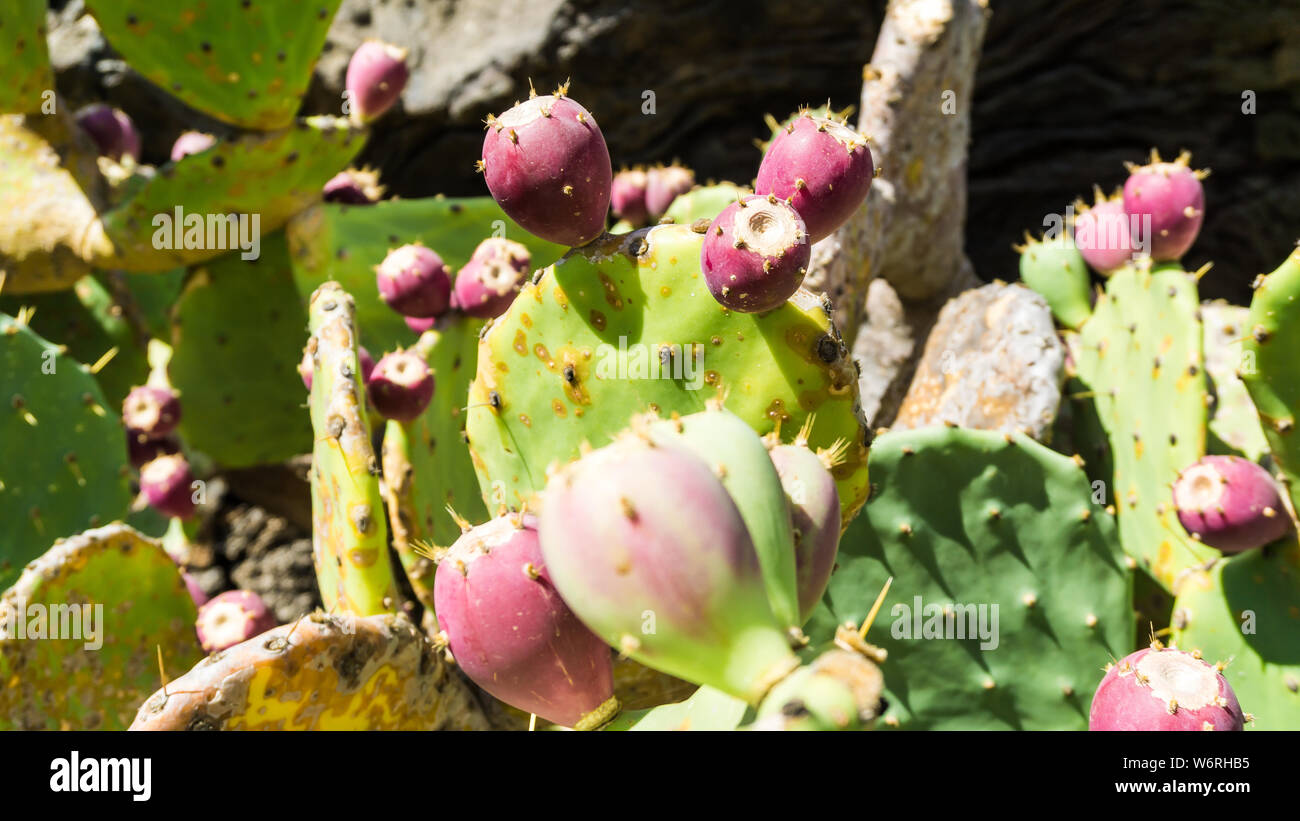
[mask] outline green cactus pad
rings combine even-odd
[[[1250,333],[1249,309],[1219,301],[1202,305],[1201,314],[1204,327],[1205,362],[1214,395],[1209,426],[1211,451],[1241,455],[1258,462],[1269,450],[1257,411],[1244,384],[1238,374],[1238,370],[1248,371],[1254,368],[1253,358],[1243,354],[1243,341]]]
[[[762,435],[780,425],[783,437],[790,440],[810,414],[816,414],[809,446],[828,447],[841,438],[848,443],[845,461],[834,470],[846,523],[858,511],[867,496],[866,458],[868,434],[858,406],[856,372],[824,305],[804,290],[778,309],[764,314],[731,313],[714,301],[705,286],[698,264],[702,236],[682,225],[662,225],[624,235],[611,235],[569,255],[528,284],[507,313],[495,320],[480,340],[476,377],[470,388],[467,430],[484,497],[500,481],[508,505],[516,508],[545,486],[547,466],[576,459],[583,441],[599,448],[627,425],[632,415],[649,409],[665,415],[699,411],[720,390],[726,393],[725,406]]]
[[[0,679],[7,683],[0,691],[0,729],[88,729],[121,730],[129,726],[140,704],[159,684],[158,656],[160,651],[166,669],[175,673],[189,668],[202,657],[194,628],[197,611],[176,565],[159,544],[119,522],[59,541],[29,567],[0,600]],[[33,633],[37,628],[48,631],[45,641]],[[46,619],[35,621],[36,612],[44,612]]]
[[[751,189],[726,182],[702,186],[698,186],[690,191],[675,198],[665,213],[663,219],[670,219],[675,223],[688,226],[701,219],[707,219],[711,222],[723,209],[744,195],[752,193]]]
[[[0,588],[8,586],[29,562],[55,540],[124,516],[132,498],[127,483],[126,438],[116,409],[106,404],[102,391],[86,368],[11,316],[0,314],[0,439],[6,450],[0,473]]]
[[[302,357],[303,332],[308,320],[295,287],[283,232],[263,238],[261,257],[254,261],[243,261],[237,252],[193,269],[174,308],[171,342],[174,351],[167,369],[172,383],[181,395],[184,409],[179,427],[186,443],[225,467],[235,468],[282,461],[312,448],[312,430],[305,406],[307,394],[297,369]]]
[[[737,729],[754,712],[745,702],[713,688],[704,686],[684,701],[644,710],[625,711],[601,729],[608,731],[728,731]]]
[[[9,0],[0,16],[0,112],[8,112],[32,114],[40,112],[45,99],[45,92],[53,93],[54,79],[50,64],[46,39],[46,17],[47,3],[43,0]]]
[[[1108,279],[1106,292],[1099,296],[1093,315],[1083,326],[1075,353],[1077,372],[1093,394],[1098,415],[1109,436],[1115,472],[1106,500],[1118,510],[1120,534],[1125,551],[1170,591],[1180,571],[1218,556],[1215,550],[1192,541],[1179,522],[1172,501],[1172,485],[1179,473],[1205,454],[1207,392],[1197,291],[1194,278],[1176,267],[1145,267],[1120,269]]]
[[[1294,374],[1300,362],[1300,259],[1299,247],[1275,271],[1264,277],[1254,294],[1244,335],[1249,335],[1242,347],[1244,357],[1238,372],[1258,410],[1262,427],[1274,460],[1288,488],[1293,507],[1300,507],[1300,436],[1296,429],[1296,409],[1300,407],[1300,381]]]
[[[1300,547],[1293,538],[1217,563],[1209,571],[1197,570],[1181,583],[1174,607],[1175,642],[1181,650],[1199,650],[1207,661],[1228,663],[1223,674],[1233,689],[1243,710],[1255,716],[1248,729],[1300,730]]]
[[[203,262],[231,251],[253,254],[241,245],[270,234],[319,197],[323,184],[345,167],[364,145],[363,132],[342,119],[330,117],[310,117],[280,131],[245,136],[167,165],[125,201],[102,217],[102,230],[112,247],[92,259],[98,267],[144,272],[160,271]],[[236,215],[244,222],[232,226],[226,217]]]
[[[1066,236],[1042,241],[1030,238],[1020,252],[1020,276],[1023,283],[1044,297],[1058,323],[1067,328],[1078,329],[1091,315],[1089,270],[1081,254],[1071,238]]]
[[[1056,452],[1080,458],[1093,487],[1093,502],[1108,506],[1112,501],[1108,489],[1113,479],[1113,464],[1110,454],[1110,441],[1098,415],[1096,405],[1086,384],[1078,377],[1073,363],[1079,355],[1079,334],[1066,330],[1062,335],[1068,351],[1065,379],[1062,389],[1062,400],[1054,426],[1050,445]]]
[[[332,281],[321,286],[312,297],[309,309],[310,338],[306,349],[314,364],[310,396],[310,415],[315,442],[310,476],[313,524],[313,556],[323,602],[329,610],[366,616],[395,611],[400,604],[388,555],[388,531],[379,481],[380,466],[372,447],[365,390],[360,383],[357,336],[352,298]]]
[[[1131,581],[1110,515],[1093,503],[1085,474],[1073,461],[1024,436],[953,428],[931,428],[883,435],[871,446],[872,499],[844,536],[826,598],[807,629],[814,640],[826,640],[845,622],[861,623],[889,577],[893,585],[866,639],[888,651],[883,665],[889,706],[882,725],[915,729],[1081,729],[1087,726],[1089,699],[1109,659],[1124,657],[1132,648]],[[988,634],[997,636],[996,648],[970,627],[983,605]],[[993,605],[997,605],[998,630],[992,629]],[[920,639],[915,636],[916,618],[921,617]],[[955,639],[958,622],[967,637]],[[942,613],[953,607],[951,625]]]
[[[451,199],[437,197],[417,200],[387,200],[361,207],[324,203],[309,209],[291,221],[287,229],[297,282],[304,301],[323,281],[336,280],[354,297],[363,344],[376,355],[395,346],[411,344],[414,336],[400,317],[379,298],[374,269],[392,249],[417,241],[434,250],[451,269],[458,269],[467,263],[480,242],[491,236],[504,236],[528,247],[534,269],[553,263],[567,249],[533,237],[507,218],[490,197]]]
[[[161,3],[150,0],[88,0],[88,6],[108,41],[137,72],[183,102],[215,118],[248,129],[270,130],[288,126],[298,109],[340,0],[316,0],[312,2],[253,2],[207,4]]]
[[[405,616],[381,615],[363,618],[348,613],[331,615],[317,612],[202,660],[196,667],[143,702],[131,730],[484,730],[492,728],[469,685],[461,678]]]

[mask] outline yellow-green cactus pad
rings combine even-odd
[[[0,112],[24,113],[29,114],[40,112],[43,104],[48,104],[53,97],[54,79],[50,64],[46,39],[46,17],[47,3],[43,0],[8,0],[0,14]]]

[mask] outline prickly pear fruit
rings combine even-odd
[[[457,665],[474,681],[501,701],[560,725],[588,730],[601,725],[617,712],[610,648],[572,613],[552,584],[542,556],[534,516],[511,513],[465,531],[440,559],[434,581],[435,611]]]
[[[200,153],[211,147],[216,143],[216,139],[213,135],[197,131],[186,131],[180,135],[174,143],[170,153],[171,161],[176,162],[188,155]]]
[[[434,318],[446,312],[450,304],[451,282],[446,265],[438,254],[423,245],[417,243],[404,245],[390,252],[376,269],[378,290],[383,301],[400,314],[420,318]]]
[[[529,250],[520,243],[498,237],[491,237],[479,244],[472,256],[456,277],[454,289],[456,308],[470,316],[486,319],[495,318],[507,310],[530,273],[531,257]]]
[[[194,480],[189,464],[183,454],[177,453],[157,457],[140,468],[141,494],[150,506],[169,516],[187,518],[193,514],[195,506],[192,496],[191,485]]]
[[[1292,524],[1276,483],[1266,470],[1254,462],[1237,456],[1206,455],[1181,472],[1173,487],[1173,496],[1180,522],[1193,537],[1225,552],[1235,553],[1257,548],[1279,539],[1291,530]]]
[[[367,39],[352,55],[346,71],[345,86],[350,106],[349,115],[354,122],[361,124],[371,122],[386,112],[398,100],[409,78],[409,70],[406,64],[407,50],[373,39]]]
[[[538,523],[542,552],[556,589],[584,623],[606,641],[643,664],[678,677],[705,684],[756,705],[771,686],[799,666],[782,627],[771,611],[756,552],[738,509],[706,463],[682,448],[656,446],[627,432],[610,444],[557,471],[548,482]]]
[[[358,359],[361,371],[361,381],[363,385],[367,384],[376,365],[374,358],[364,346],[358,346]],[[314,367],[313,357],[305,351],[304,356],[298,367],[299,373],[306,389],[310,391],[312,386]]]
[[[379,183],[378,174],[372,170],[350,168],[338,173],[323,186],[322,193],[324,201],[350,205],[365,205],[372,204],[383,197],[384,187]]]
[[[1197,237],[1204,217],[1204,193],[1201,181],[1207,172],[1190,169],[1190,154],[1184,151],[1174,162],[1162,162],[1157,151],[1153,150],[1149,164],[1141,167],[1129,165],[1130,175],[1125,183],[1123,198],[1125,212],[1132,218],[1136,217],[1138,233],[1135,244],[1157,261],[1178,260],[1185,254]]]
[[[792,521],[800,624],[807,622],[813,610],[824,594],[834,566],[839,544],[841,521],[840,502],[831,470],[836,464],[838,449],[833,449],[815,453],[807,446],[807,433],[802,431],[793,443],[785,445],[769,438],[769,454],[786,493]]]
[[[158,438],[150,438],[127,431],[127,443],[128,457],[132,467],[139,468],[161,456],[179,453],[181,449],[179,442],[175,437],[169,436]]]
[[[691,191],[695,183],[693,171],[681,166],[674,165],[652,169],[646,174],[644,199],[647,215],[657,220],[665,214],[676,198]]]
[[[200,607],[196,624],[196,628],[201,646],[208,653],[219,652],[263,633],[277,626],[277,620],[262,598],[254,592],[245,590],[232,590],[221,593]]]
[[[614,176],[611,188],[611,208],[615,217],[626,221],[634,227],[643,226],[648,220],[647,197],[648,173],[640,169],[623,170]]]
[[[123,402],[122,418],[129,434],[138,439],[159,439],[171,434],[175,429],[181,418],[181,408],[179,399],[173,391],[167,388],[145,385],[132,388]]]
[[[1092,314],[1090,287],[1090,276],[1083,257],[1071,238],[1066,235],[1040,241],[1027,235],[1025,245],[1016,247],[1020,254],[1020,277],[1026,285],[1044,297],[1057,321],[1063,326],[1077,329]]]
[[[185,584],[187,591],[197,607],[201,607],[208,602],[211,598],[202,588],[195,577],[187,571],[182,571],[181,575]]]
[[[1218,668],[1190,653],[1154,644],[1126,657],[1108,669],[1093,698],[1089,720],[1089,730],[1210,730],[1227,731],[1243,729],[1245,718],[1232,689]]]
[[[125,112],[103,104],[91,104],[79,110],[76,116],[77,123],[92,139],[100,154],[118,162],[126,155],[138,160],[141,149],[140,136],[131,119]]]
[[[492,196],[501,208],[524,229],[549,242],[572,246],[585,245],[603,232],[611,198],[612,168],[605,140],[593,116],[560,89],[553,95],[533,97],[496,117],[489,117],[480,166]]]
[[[873,159],[864,136],[840,122],[803,112],[788,123],[771,141],[760,165],[754,191],[760,195],[772,194],[790,203],[806,223],[810,243],[832,234],[865,200],[874,175]]]
[[[404,317],[404,322],[409,329],[418,336],[429,330],[435,329],[439,318],[434,317],[426,318]],[[451,299],[450,309],[454,310],[458,308],[454,290]]]
[[[384,355],[375,366],[367,383],[367,391],[374,409],[386,418],[404,422],[411,422],[422,413],[431,400],[434,390],[434,376],[423,359],[413,352],[397,350]]]
[[[727,308],[744,313],[764,312],[779,307],[797,291],[805,276],[810,257],[810,247],[804,222],[789,204],[771,195],[765,197],[748,196],[726,207],[713,221],[703,241],[700,262],[709,289],[715,300]]]
[[[1098,188],[1095,193],[1095,203],[1090,207],[1077,202],[1073,228],[1074,241],[1085,262],[1094,270],[1103,275],[1108,275],[1122,267],[1132,259],[1135,249],[1131,235],[1130,218],[1124,208],[1123,195],[1118,191],[1107,199]]]

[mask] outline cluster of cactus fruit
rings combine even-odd
[[[867,138],[827,112],[802,111],[775,127],[751,186],[700,185],[679,165],[615,172],[596,118],[561,88],[488,117],[479,166],[492,199],[388,200],[374,171],[347,168],[365,131],[398,101],[410,74],[403,49],[370,40],[355,51],[346,73],[347,119],[292,117],[337,0],[311,10],[246,2],[235,40],[213,45],[173,10],[126,0],[88,0],[109,41],[149,80],[240,131],[230,138],[186,131],[158,170],[141,163],[140,136],[126,114],[100,105],[80,111],[70,132],[25,85],[0,91],[6,140],[0,151],[0,213],[20,222],[22,193],[43,185],[85,224],[56,223],[33,243],[0,231],[0,432],[25,474],[0,470],[0,680],[0,727],[473,728],[516,725],[481,694],[557,726],[581,729],[781,729],[958,728],[1231,729],[1300,726],[1293,614],[1300,599],[1291,435],[1300,395],[1287,378],[1300,341],[1288,319],[1300,290],[1300,252],[1260,282],[1254,303],[1212,352],[1192,274],[1178,266],[1204,219],[1201,177],[1184,158],[1133,168],[1122,194],[1079,208],[1067,232],[1026,243],[1020,277],[1046,300],[1067,343],[1072,429],[1051,448],[1021,433],[947,427],[869,432],[858,398],[858,373],[825,299],[803,288],[812,250],[864,205],[876,169]],[[325,610],[282,625],[255,592],[232,589],[209,599],[182,566],[208,475],[283,460],[310,449],[314,565]],[[14,633],[28,602],[129,602],[132,633],[101,659],[71,640],[34,644]],[[143,225],[175,212],[261,215],[261,253],[150,241]],[[60,671],[113,665],[111,696],[77,679],[70,699],[48,684]],[[1166,604],[1163,616],[1134,621],[1135,577]],[[143,676],[139,634],[180,680]],[[270,67],[267,30],[302,34]],[[150,51],[140,33],[162,25],[177,35],[166,51]],[[659,695],[634,698],[628,680],[649,675]],[[71,429],[57,444],[31,432]],[[685,681],[693,696],[661,694]],[[1259,632],[1239,629],[1247,610]]]

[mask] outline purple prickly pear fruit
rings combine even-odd
[[[143,465],[140,471],[141,493],[148,504],[160,512],[172,517],[187,518],[193,514],[195,507],[191,487],[194,480],[190,467],[183,454],[177,453],[158,457]]]
[[[146,385],[132,388],[124,400],[122,415],[123,421],[129,433],[139,438],[154,439],[165,437],[174,431],[181,418],[181,408],[178,396],[170,389]]]
[[[124,156],[128,155],[133,159],[138,160],[141,150],[140,136],[131,119],[125,112],[103,104],[92,104],[81,109],[76,116],[77,123],[92,139],[101,155],[120,162]]]
[[[838,457],[837,449],[815,453],[807,447],[806,434],[802,432],[793,444],[774,444],[769,447],[769,453],[789,500],[793,526],[796,563],[796,580],[801,621],[806,622],[825,592],[834,566],[840,537],[841,509],[834,478],[830,472]]]
[[[563,87],[553,95],[533,97],[496,117],[489,117],[480,166],[492,196],[501,208],[524,229],[547,241],[575,247],[585,245],[603,233],[611,199],[612,167],[606,143],[596,121],[586,109],[566,96]]]
[[[411,422],[422,413],[432,398],[435,383],[434,376],[423,359],[415,353],[399,350],[386,354],[380,359],[367,381],[368,394],[374,409],[384,417],[402,422]]]
[[[760,195],[771,194],[790,203],[803,219],[807,227],[810,242],[815,242],[831,234],[853,214],[865,199],[874,176],[873,160],[865,137],[843,123],[805,113],[789,122],[770,143],[761,163],[755,183],[755,192]]]
[[[1209,664],[1197,655],[1154,644],[1126,657],[1108,669],[1093,697],[1089,720],[1089,730],[1170,731],[1212,730],[1221,731],[1242,730],[1246,720],[1231,687],[1221,673],[1222,666]]]
[[[694,172],[684,167],[674,165],[665,167],[651,169],[646,175],[645,190],[645,208],[648,216],[657,219],[665,213],[677,197],[689,192],[694,186]]]
[[[175,454],[180,452],[180,445],[177,439],[171,436],[156,438],[151,438],[127,431],[127,439],[128,457],[132,466],[137,469],[161,456]]]
[[[1224,552],[1235,553],[1253,549],[1280,539],[1292,530],[1292,523],[1275,481],[1264,468],[1249,460],[1237,456],[1207,455],[1181,472],[1173,487],[1174,501],[1181,524],[1195,538]]]
[[[409,79],[409,69],[406,64],[407,50],[373,39],[367,39],[352,55],[346,71],[345,86],[350,106],[349,115],[352,120],[360,124],[371,122],[383,114],[397,102]]]
[[[618,703],[613,694],[612,654],[608,645],[581,623],[556,591],[543,560],[533,515],[508,514],[466,531],[440,559],[434,582],[434,607],[456,664],[474,681],[498,699],[559,725],[589,730],[602,725],[617,712]]]
[[[450,306],[451,282],[447,268],[438,254],[423,245],[417,243],[405,245],[390,252],[376,269],[379,293],[384,302],[400,314],[420,318],[435,318],[446,312]]]
[[[1130,175],[1124,186],[1123,200],[1125,212],[1132,218],[1137,217],[1135,244],[1157,261],[1179,260],[1197,238],[1204,216],[1204,191],[1201,182],[1207,172],[1194,170],[1189,166],[1190,154],[1184,151],[1174,162],[1163,162],[1153,149],[1149,164],[1140,167],[1129,164]]]
[[[365,205],[372,204],[382,198],[384,190],[378,179],[378,174],[368,169],[359,170],[350,168],[338,173],[323,186],[323,201],[351,205]]]
[[[372,356],[364,346],[358,346],[358,358],[361,371],[361,381],[363,385],[367,384],[376,364]],[[309,353],[304,352],[304,356],[297,368],[306,390],[310,391],[313,383],[314,363]]]
[[[221,593],[200,607],[196,624],[196,631],[202,647],[208,653],[218,652],[248,640],[278,626],[278,622],[270,609],[258,594],[247,590],[233,590]]]
[[[650,219],[647,207],[647,190],[648,176],[645,171],[638,169],[620,171],[613,179],[611,190],[611,208],[614,216],[636,227],[642,226]]]
[[[171,161],[175,162],[188,155],[200,153],[211,147],[216,143],[216,139],[213,135],[196,131],[186,131],[179,136],[173,145],[170,155]]]
[[[1098,188],[1095,195],[1095,204],[1090,207],[1077,203],[1073,231],[1075,244],[1084,260],[1091,268],[1100,274],[1107,275],[1122,267],[1130,261],[1135,250],[1130,233],[1130,219],[1124,208],[1123,198],[1118,192],[1107,199]]]
[[[183,570],[181,574],[187,590],[196,606],[201,607],[209,601],[211,597],[203,590],[193,575]]]
[[[751,195],[727,206],[714,220],[702,242],[701,265],[709,290],[717,302],[730,309],[746,313],[767,311],[778,307],[797,291],[804,278],[810,258],[810,250],[804,222],[793,207],[772,195],[761,197]]]
[[[607,642],[643,664],[678,677],[709,685],[756,705],[769,688],[799,665],[768,602],[758,557],[739,510],[707,463],[682,447],[657,445],[627,432],[610,445],[589,453],[550,476],[543,498],[539,526],[543,557],[557,590],[582,621]]]
[[[404,317],[404,322],[411,331],[418,335],[435,328],[438,322],[438,318],[426,318]],[[453,309],[457,308],[454,291],[453,294],[450,308]]]
[[[531,256],[527,248],[518,242],[496,237],[484,240],[476,249],[471,259],[460,271],[455,280],[455,301],[459,310],[470,316],[486,319],[494,318],[504,313],[513,301],[530,272]]]

